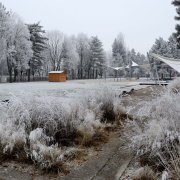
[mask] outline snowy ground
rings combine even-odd
[[[145,87],[146,86],[139,86],[140,81],[131,80],[133,81],[124,80],[114,81],[114,79],[110,79],[104,80],[105,79],[101,80],[77,80],[69,81],[61,83],[43,82],[18,83],[12,83],[0,84],[0,100],[4,100],[9,98],[10,95],[21,96],[23,92],[23,94],[32,94],[35,96],[40,96],[57,97],[61,98],[66,101],[74,99],[79,98],[87,94],[107,87],[112,89],[114,91],[119,95],[123,90],[138,89]]]

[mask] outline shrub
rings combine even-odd
[[[180,92],[180,78],[177,78],[172,82],[171,83],[168,88],[170,89],[168,90],[170,90],[175,93],[176,93]]]
[[[62,167],[66,151],[66,147],[72,147],[76,145],[88,146],[95,146],[102,142],[106,142],[108,137],[107,133],[103,130],[105,126],[102,122],[114,122],[117,111],[118,102],[113,91],[107,89],[104,91],[91,94],[77,101],[73,101],[69,103],[64,103],[61,99],[49,97],[37,96],[30,94],[23,94],[19,97],[11,96],[8,102],[0,102],[0,143],[1,147],[0,150],[5,154],[9,156],[17,156],[18,159],[24,159],[25,156],[43,169],[51,169],[56,166],[57,172],[59,167]]]
[[[143,165],[150,165],[156,170],[162,171],[166,170],[170,174],[173,172],[176,176],[176,177],[180,178],[180,118],[180,93],[178,92],[175,93],[171,91],[173,87],[178,87],[176,86],[180,84],[174,82],[161,96],[154,99],[150,102],[144,103],[142,107],[138,112],[139,121],[128,122],[127,129],[128,127],[129,132],[125,135],[131,138],[131,146],[137,153],[140,157],[140,161],[143,162]]]
[[[146,166],[147,167],[143,167],[137,170],[134,174],[132,178],[132,180],[157,180],[157,176],[152,170],[150,167]]]

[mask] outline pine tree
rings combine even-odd
[[[155,43],[152,47],[150,51],[152,53],[158,54],[163,56],[168,57],[168,42],[167,42],[161,37],[158,39],[156,39]],[[171,74],[171,72],[170,72],[172,68],[171,69],[168,65],[161,61],[154,60],[154,58],[151,58],[150,60],[152,68],[152,72],[155,74],[156,69],[156,67],[159,74],[159,77],[162,79],[164,79],[164,75],[167,74],[168,70]],[[155,76],[157,75],[153,75]]]
[[[176,8],[177,16],[175,16],[175,20],[179,21],[180,19],[180,1],[178,0],[173,0],[172,3],[175,7],[178,7]],[[176,37],[177,44],[177,48],[180,49],[180,24],[177,24],[175,28],[176,29],[176,33],[174,33],[175,39]]]
[[[123,36],[122,34],[119,34],[117,38],[115,38],[115,39],[112,46],[112,50],[114,61],[114,66],[125,66],[126,64],[126,49]]]
[[[167,56],[171,58],[176,58],[177,59],[180,57],[178,56],[177,43],[175,38],[172,34],[169,38],[167,44],[168,42],[168,49]]]
[[[97,36],[93,37],[92,36],[90,44],[91,54],[91,58],[93,66],[93,78],[97,78],[98,74],[102,77],[103,72],[103,68],[102,68],[104,61],[104,51],[102,46],[103,46],[101,41],[99,40]]]
[[[28,27],[30,34],[30,39],[32,42],[33,57],[29,62],[29,66],[28,81],[30,81],[30,74],[34,75],[35,71],[40,69],[42,65],[44,59],[42,55],[42,50],[43,52],[46,48],[46,44],[47,38],[43,35],[45,32],[46,31],[42,30],[42,25],[41,27],[39,21],[38,23],[30,24],[29,23]],[[29,72],[32,71],[31,73]]]

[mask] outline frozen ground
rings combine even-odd
[[[113,79],[109,79],[105,80],[104,79],[102,80],[77,80],[69,81],[61,83],[43,82],[17,83],[12,83],[0,84],[0,100],[4,100],[9,98],[10,95],[21,96],[23,92],[23,94],[32,94],[35,96],[39,96],[58,97],[63,99],[61,100],[69,101],[67,100],[72,100],[72,98],[79,98],[85,95],[95,91],[95,92],[102,89],[107,87],[112,89],[114,91],[119,95],[123,90],[138,89],[146,86],[139,86],[140,81],[135,81],[119,80],[118,82]]]

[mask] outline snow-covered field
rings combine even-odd
[[[85,145],[94,142],[94,137],[99,136],[106,122],[114,122],[120,112],[120,99],[115,95],[119,95],[124,90],[129,90],[138,86],[139,83],[134,81],[122,81],[116,82],[112,79],[106,80],[86,80],[68,81],[64,83],[37,82],[25,83],[0,84],[0,147],[1,145],[0,154],[10,152],[11,155],[16,147],[20,148],[19,152],[23,152],[34,161],[38,162],[39,166],[47,168],[55,163],[65,161],[64,157],[67,152],[66,150],[62,151],[61,147],[69,146],[73,146],[75,142],[79,145]],[[2,102],[2,100],[9,100],[9,103]],[[29,141],[30,146],[27,145]],[[27,152],[25,148],[29,149]]]
[[[114,79],[110,79],[106,80],[102,79],[104,80],[77,80],[69,81],[61,83],[43,82],[18,83],[6,84],[0,84],[0,100],[4,100],[9,98],[9,97],[13,95],[16,96],[20,96],[23,94],[30,94],[36,96],[41,96],[56,97],[61,98],[66,101],[67,101],[73,98],[74,99],[81,97],[89,93],[94,92],[101,90],[106,87],[112,89],[118,96],[123,90],[138,89],[143,87],[145,86],[139,86],[139,81],[130,81],[124,80],[120,81],[114,81]]]
[[[67,154],[72,154],[72,148],[74,152],[75,145],[91,146],[95,140],[95,138],[102,139],[106,138],[104,134],[104,128],[107,123],[115,124],[115,122],[120,115],[124,113],[123,109],[120,104],[122,100],[117,96],[124,90],[138,89],[143,87],[139,86],[139,82],[123,80],[118,82],[111,79],[105,80],[86,80],[68,81],[64,83],[37,82],[25,83],[0,84],[0,154],[9,153],[13,156],[16,148],[19,148],[18,152],[24,152],[26,159],[28,157],[34,162],[38,163],[39,167],[44,168],[51,168],[54,164],[59,163],[66,162]],[[2,101],[2,100],[9,100],[8,104]],[[67,149],[64,147],[72,147]],[[19,158],[21,155],[17,155]]]

